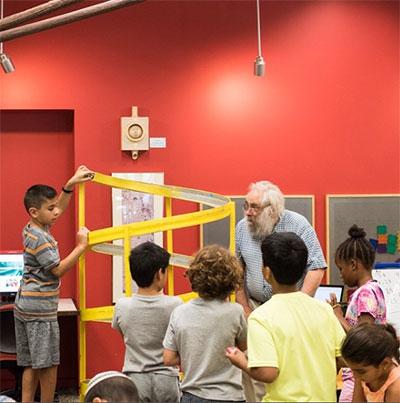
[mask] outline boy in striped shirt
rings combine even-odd
[[[55,189],[46,185],[35,185],[29,188],[25,194],[24,201],[25,208],[30,216],[30,220],[23,230],[24,258],[24,271],[19,291],[16,297],[14,311],[17,353],[17,364],[24,367],[22,382],[22,402],[33,402],[38,382],[40,382],[41,402],[53,402],[57,377],[57,368],[59,364],[59,330],[57,318],[60,278],[74,266],[78,259],[84,252],[87,246],[88,229],[83,227],[77,234],[77,245],[67,257],[61,260],[59,254],[58,245],[49,230],[51,226],[66,209],[70,201],[74,185],[80,183],[91,180],[94,176],[93,172],[84,166],[80,166],[62,189],[58,196]]]

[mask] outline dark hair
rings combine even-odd
[[[24,198],[24,205],[27,212],[29,213],[29,209],[32,207],[40,209],[42,205],[45,201],[49,199],[53,199],[57,194],[56,190],[50,186],[38,184],[30,187],[26,192]]]
[[[139,397],[137,389],[133,381],[125,376],[113,376],[100,381],[95,385],[87,391],[84,402],[92,402],[95,397],[107,400],[109,402],[126,402],[139,403]]]
[[[151,242],[147,241],[137,246],[131,250],[129,260],[132,279],[136,282],[139,287],[148,287],[153,283],[155,275],[161,268],[164,273],[169,264],[170,254],[163,248]]]
[[[239,260],[226,249],[219,245],[211,245],[203,248],[196,254],[186,273],[186,277],[188,277],[192,287],[192,290],[199,293],[200,297],[205,298],[209,298],[224,299],[229,296],[232,292],[239,288],[243,280],[243,270]]]
[[[400,345],[394,328],[391,324],[382,325],[367,323],[363,323],[351,329],[343,342],[341,350],[343,358],[358,363],[377,366],[387,357],[394,357],[399,363],[399,349]]]
[[[292,232],[281,232],[279,233],[274,233],[264,238],[261,247],[263,263],[264,267],[268,266],[271,270],[276,281],[281,284],[288,285],[295,285],[302,277],[306,270],[308,255],[308,250],[304,242],[299,236]]]
[[[335,255],[335,259],[345,262],[349,262],[352,258],[360,261],[366,269],[372,268],[375,258],[375,251],[370,242],[366,238],[366,233],[364,229],[359,227],[355,224],[347,231],[350,237],[340,244],[336,251]]]

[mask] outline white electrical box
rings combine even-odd
[[[139,117],[137,107],[133,105],[132,110],[132,117],[121,117],[121,150],[126,151],[132,151],[132,159],[137,159],[139,155],[139,151],[149,150],[149,117]]]

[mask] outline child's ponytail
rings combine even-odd
[[[394,349],[395,352],[394,357],[398,364],[399,362],[400,364],[400,341],[398,337],[395,329],[391,324],[387,323],[385,326],[385,330],[393,337],[395,342]]]
[[[372,268],[375,258],[375,251],[371,244],[366,237],[366,233],[364,229],[354,224],[348,231],[349,238],[340,244],[337,249],[335,254],[335,258],[341,261],[348,262],[352,259],[361,261],[365,268]]]

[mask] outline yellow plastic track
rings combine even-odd
[[[165,217],[148,221],[95,230],[89,233],[89,245],[92,251],[113,255],[119,255],[124,256],[125,277],[125,295],[130,296],[132,293],[129,269],[130,237],[156,232],[167,231],[167,243],[166,248],[171,254],[170,265],[168,269],[168,279],[167,290],[169,295],[174,295],[174,267],[188,268],[191,260],[190,256],[175,254],[173,250],[173,230],[199,225],[219,220],[230,216],[230,251],[234,254],[235,242],[235,205],[228,197],[209,192],[187,188],[174,186],[150,184],[142,182],[123,179],[96,173],[92,182],[111,187],[163,196],[165,200]],[[86,325],[88,321],[110,322],[113,315],[114,305],[107,306],[86,308],[85,256],[79,258],[79,279],[80,339],[79,343],[80,349],[79,370],[80,394],[82,399],[87,386],[86,365]],[[183,200],[207,205],[212,208],[189,213],[172,216],[172,199]],[[79,226],[85,226],[85,187],[89,184],[80,184],[79,189]],[[195,297],[196,293],[190,293],[179,295],[185,302]],[[111,243],[112,241],[123,239],[123,245],[119,246]]]

